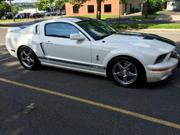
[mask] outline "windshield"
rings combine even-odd
[[[98,40],[102,39],[115,33],[116,33],[116,31],[108,25],[106,23],[99,21],[91,20],[87,20],[89,21],[85,21],[77,22],[77,24],[89,34],[93,39]]]

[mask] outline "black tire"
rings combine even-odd
[[[22,46],[24,47],[19,48],[18,53],[18,58],[21,64],[25,69],[30,70],[34,70],[39,69],[40,65],[40,61],[38,59],[36,55],[33,51],[33,50],[28,47]]]
[[[139,83],[144,84],[145,80],[146,80],[145,71],[141,63],[136,60],[132,58],[126,57],[117,57],[108,64],[108,70],[107,72],[108,76],[112,78],[115,82],[116,83],[121,86],[126,87],[133,87],[138,85],[141,84]]]

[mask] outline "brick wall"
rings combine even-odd
[[[101,7],[102,15],[111,15],[118,16],[120,12],[121,16],[124,12],[129,13],[130,13],[132,7],[133,8],[140,8],[140,2],[141,4],[143,0],[128,0],[126,5],[124,4],[119,4],[119,0],[106,0],[103,2],[102,3]],[[85,3],[84,3],[82,7],[80,7],[79,12],[80,13],[73,13],[73,6],[71,4],[67,3],[65,4],[66,12],[67,15],[70,16],[92,15],[96,15],[97,7],[96,0],[90,0]],[[105,12],[104,10],[104,6],[108,4],[112,5],[111,6],[111,12]],[[94,5],[94,12],[92,13],[88,13],[88,5]],[[126,7],[126,12],[125,9],[125,5]]]
[[[66,13],[68,16],[72,16],[85,15],[95,15],[97,10],[97,7],[96,0],[89,0],[91,1],[87,1],[86,4],[85,2],[81,8],[80,6],[79,13],[73,13],[73,6],[71,4],[67,3],[66,3],[65,7],[66,9]],[[101,8],[102,14],[109,15],[107,14],[116,15],[118,16],[119,14],[119,10],[120,8],[118,7],[122,7],[119,4],[119,0],[107,0],[104,2],[102,2],[102,4]],[[105,12],[104,9],[104,5],[106,5],[107,4],[111,4],[111,12]],[[88,13],[88,5],[94,5],[94,13]]]

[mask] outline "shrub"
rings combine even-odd
[[[148,4],[148,13],[151,14],[155,13],[155,12],[163,10],[164,6],[164,4],[165,0],[147,0]]]

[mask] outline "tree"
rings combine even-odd
[[[148,6],[148,14],[152,14],[158,11],[159,11],[163,10],[164,4],[165,1],[163,0],[147,0]]]
[[[49,0],[50,8],[49,7],[50,11],[52,11],[54,0]]]
[[[165,4],[167,0],[145,0],[144,4],[143,5],[143,12],[142,12],[146,19],[147,17],[148,19],[148,14],[154,14],[155,12],[163,10]]]
[[[35,6],[40,10],[49,10],[51,5],[51,2],[48,0],[39,0],[39,1],[35,3]]]
[[[119,0],[119,22],[120,24],[120,19],[121,15],[120,12],[121,14],[121,10],[120,6],[121,4],[125,4],[126,2],[126,0]]]
[[[0,17],[4,15],[6,12],[10,12],[11,10],[11,8],[9,4],[3,1],[0,1]]]
[[[0,2],[0,10],[6,12],[10,12],[11,10],[10,9],[10,5],[8,3],[4,2]]]
[[[55,5],[56,9],[61,10],[65,4],[65,1],[63,0],[55,0]]]

